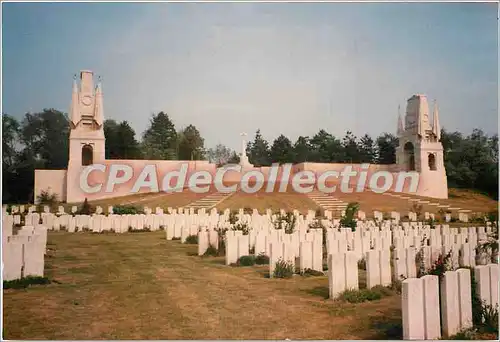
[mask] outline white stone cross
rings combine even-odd
[[[246,148],[247,146],[245,137],[247,136],[247,133],[243,133],[245,132],[241,133],[240,132],[240,136],[242,136],[242,150],[241,155],[242,157],[246,156]]]

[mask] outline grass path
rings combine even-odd
[[[4,338],[9,339],[286,339],[372,339],[395,338],[390,331],[401,321],[400,296],[390,296],[377,301],[358,304],[336,302],[326,299],[328,283],[327,277],[296,277],[286,280],[265,278],[266,266],[235,268],[223,265],[223,258],[202,258],[195,256],[197,245],[183,245],[178,241],[166,241],[163,232],[145,233],[104,234],[49,232],[49,253],[46,259],[46,275],[57,283],[31,287],[25,290],[4,290]]]

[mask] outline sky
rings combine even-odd
[[[431,106],[435,99],[439,107],[441,125],[448,130],[470,133],[473,128],[480,128],[490,134],[498,132],[498,51],[497,4],[488,3],[204,3],[2,3],[2,112],[21,118],[28,112],[35,112],[47,107],[69,112],[73,78],[80,70],[89,69],[102,78],[105,118],[129,121],[139,137],[147,127],[152,114],[161,111],[168,113],[178,129],[193,124],[199,129],[208,148],[220,143],[239,150],[241,132],[248,132],[250,141],[258,128],[269,142],[283,134],[294,140],[300,135],[312,136],[322,128],[340,138],[349,130],[360,137],[366,133],[376,136],[383,132],[396,133],[398,106],[404,114],[407,99],[414,94],[427,94]]]

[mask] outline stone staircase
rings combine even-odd
[[[169,195],[169,193],[162,192],[161,194],[155,195],[146,194],[143,198],[139,198],[126,201],[121,204],[123,205],[130,205],[139,204],[145,201],[156,199]]]
[[[190,209],[188,208],[200,209],[204,208],[207,210],[211,209],[215,207],[220,203],[228,198],[235,193],[224,194],[226,193],[224,193],[216,192],[211,194],[187,205],[183,207]]]
[[[315,202],[318,206],[324,210],[328,210],[334,212],[340,212],[344,211],[347,207],[348,203],[340,200],[331,195],[321,192],[316,190],[306,195]]]
[[[445,204],[439,203],[436,199],[436,201],[429,199],[423,199],[415,197],[409,196],[408,194],[404,194],[385,192],[383,195],[401,199],[402,200],[408,200],[412,204],[419,204],[434,207],[445,210],[461,212],[462,213],[468,213],[472,212],[471,210],[463,209],[459,207],[453,207],[449,204]]]

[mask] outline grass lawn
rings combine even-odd
[[[54,282],[48,285],[36,285],[26,289],[4,290],[4,338],[9,339],[286,339],[388,339],[401,338],[399,328],[401,321],[400,295],[392,295],[375,301],[356,304],[328,300],[328,277],[295,277],[291,279],[267,279],[267,266],[231,267],[223,265],[223,258],[202,258],[195,256],[197,245],[183,245],[178,241],[166,241],[164,232],[105,234],[50,232],[47,246],[49,250],[46,260],[46,276]]]

